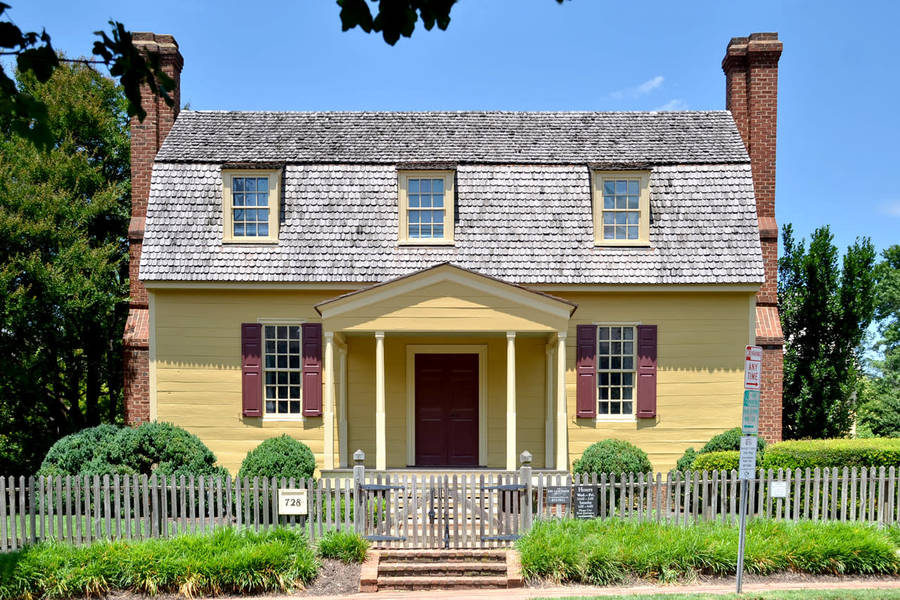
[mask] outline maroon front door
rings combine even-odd
[[[416,354],[415,359],[415,442],[417,466],[478,466],[478,354]]]

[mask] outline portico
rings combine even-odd
[[[323,378],[324,470],[350,466],[350,452],[361,446],[372,457],[377,470],[411,467],[482,467],[515,470],[521,449],[543,454],[545,468],[567,469],[566,334],[575,304],[445,263],[410,275],[340,296],[316,305],[323,323]]]

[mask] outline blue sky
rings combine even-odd
[[[434,109],[591,110],[724,109],[724,78],[720,65],[728,39],[756,31],[778,31],[785,47],[780,66],[778,153],[776,206],[779,224],[792,222],[799,235],[808,235],[817,225],[830,224],[841,250],[859,235],[871,236],[878,249],[900,242],[900,186],[894,186],[900,162],[900,84],[896,25],[900,20],[900,2],[802,2],[798,1],[704,2],[571,0],[560,6],[553,0],[459,0],[447,32],[418,30],[392,48],[377,35],[341,31],[337,5],[330,0],[258,1],[252,2],[180,0],[129,1],[5,0],[13,5],[10,15],[22,29],[48,29],[56,47],[71,55],[89,54],[94,32],[113,17],[132,29],[175,34],[185,58],[182,99],[195,109],[338,110],[429,110]]]

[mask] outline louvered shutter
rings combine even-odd
[[[576,414],[578,418],[596,418],[597,402],[597,366],[596,362],[597,342],[597,325],[578,325],[576,329]]]
[[[303,416],[322,416],[322,325],[318,323],[304,323],[302,327],[302,382]]]
[[[262,384],[261,337],[262,325],[255,323],[243,323],[241,327],[242,403],[242,414],[247,417],[262,417]]]
[[[657,325],[639,325],[637,329],[637,350],[638,356],[637,367],[637,418],[655,418],[657,413]]]

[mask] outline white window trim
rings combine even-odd
[[[599,170],[593,170],[592,175],[592,188],[594,240],[596,246],[617,247],[650,247],[649,235],[650,215],[650,171],[644,170],[611,171]],[[639,236],[637,240],[607,240],[603,238],[603,183],[605,179],[621,179],[623,178],[640,178],[639,221]]]
[[[223,244],[269,244],[278,243],[279,237],[282,169],[222,169],[222,178]],[[233,236],[232,191],[232,177],[261,177],[266,175],[269,180],[269,236]]]
[[[635,346],[634,383],[633,388],[632,413],[629,415],[601,415],[599,411],[599,368],[597,368],[598,385],[595,388],[595,403],[596,413],[595,422],[600,423],[637,423],[637,327],[643,323],[639,322],[611,322],[605,321],[592,323],[598,327],[625,327],[630,326],[635,328],[635,336],[634,340]],[[599,351],[599,338],[595,337],[596,344]]]
[[[304,390],[302,384],[302,355],[301,358],[301,368],[300,413],[296,414],[281,414],[277,413],[271,414],[265,410],[265,404],[266,400],[265,393],[265,376],[266,372],[265,361],[265,332],[263,328],[261,332],[262,374],[261,381],[262,417],[259,418],[265,423],[270,422],[289,422],[300,423],[306,421],[303,412],[303,400]],[[264,327],[267,325],[282,325],[297,326],[301,327],[300,339],[302,351],[302,325],[307,322],[303,320],[284,318],[260,318],[256,321]]]
[[[399,224],[398,239],[399,245],[422,246],[454,246],[455,194],[455,172],[446,170],[399,170],[398,175],[398,220]],[[444,238],[408,238],[408,178],[444,178]]]

